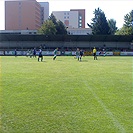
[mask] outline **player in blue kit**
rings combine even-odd
[[[33,57],[37,58],[36,57],[36,48],[34,48],[33,51]]]
[[[84,53],[83,50],[80,50],[79,62],[80,60],[81,62],[82,57]]]
[[[43,61],[43,57],[41,47],[39,50],[38,60],[38,62],[41,57],[41,61]]]

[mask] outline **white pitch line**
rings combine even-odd
[[[116,128],[117,127],[120,131],[120,133],[126,133],[125,129],[124,128],[114,116],[112,112],[108,109],[102,101],[96,94],[91,87],[88,86],[87,83],[86,84],[84,80],[85,85],[87,86],[87,87],[91,92],[97,101],[106,112],[108,115],[112,120]]]

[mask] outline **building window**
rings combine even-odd
[[[67,16],[67,19],[69,19],[69,16]]]
[[[79,20],[80,23],[82,23],[82,20]]]
[[[79,19],[82,19],[82,16],[79,16]]]
[[[66,13],[63,14],[66,15]]]
[[[69,26],[69,20],[65,20],[64,22],[65,26]]]
[[[66,14],[69,15],[69,12]]]
[[[66,16],[64,16],[64,19],[66,19]]]
[[[20,11],[22,6],[21,3],[22,2],[19,2],[19,6],[18,7]]]

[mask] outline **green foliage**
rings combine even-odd
[[[132,29],[133,31],[132,27],[128,27],[124,26],[122,28],[116,31],[115,35],[131,35],[132,33]]]
[[[133,9],[132,11],[125,15],[124,18],[124,26],[127,27],[132,27],[133,15]]]
[[[49,17],[49,19],[45,22],[44,23],[40,29],[39,29],[38,33],[42,34],[49,35],[62,34],[60,35],[64,34],[67,34],[67,31],[65,25],[63,24],[64,23],[59,20],[58,22],[56,18],[52,13]]]
[[[113,35],[114,35],[117,29],[116,25],[116,21],[114,19],[110,19],[109,21],[108,19],[108,24],[110,28],[110,34]]]
[[[57,31],[56,35],[57,34],[59,34],[64,35],[62,34],[67,34],[67,31],[65,26],[62,21],[59,20],[57,23],[56,29]]]
[[[132,11],[124,16],[124,23],[123,27],[116,32],[116,35],[133,35],[133,9]]]
[[[97,9],[95,9],[94,13],[95,17],[91,20],[93,21],[90,26],[88,23],[88,25],[91,29],[92,27],[92,34],[95,35],[107,35],[111,33],[109,33],[110,29],[108,25],[108,23],[105,16],[104,12],[99,8]]]
[[[98,61],[94,61],[92,56],[87,57],[83,57],[82,62],[79,62],[71,56],[72,57],[64,57],[58,56],[57,60],[53,61],[52,57],[48,56],[44,57],[44,62],[38,62],[36,58],[18,57],[3,56],[0,60],[1,65],[1,78],[0,82],[2,83],[0,88],[1,106],[1,125],[0,132],[3,133],[119,133],[117,132],[125,133],[123,132],[132,133],[132,61],[132,57],[98,57]]]
[[[38,31],[39,34],[50,35],[55,35],[57,31],[56,32],[56,28],[54,24],[51,20],[46,20],[46,21]]]
[[[57,24],[57,19],[56,18],[53,14],[52,12],[50,16],[49,15],[49,20],[50,20],[54,23],[55,27]]]

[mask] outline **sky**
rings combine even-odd
[[[53,11],[70,11],[70,9],[85,9],[86,13],[85,24],[86,22],[86,28],[88,28],[87,23],[91,23],[92,18],[94,18],[94,13],[93,15],[94,10],[98,8],[99,7],[105,14],[107,21],[108,19],[112,19],[116,20],[116,25],[119,29],[120,28],[123,26],[124,20],[124,16],[132,10],[133,10],[133,0],[37,0],[37,2],[49,2],[49,16],[52,12]],[[0,30],[5,30],[5,14],[4,1],[6,0],[0,0]],[[13,0],[9,0],[11,1]]]

